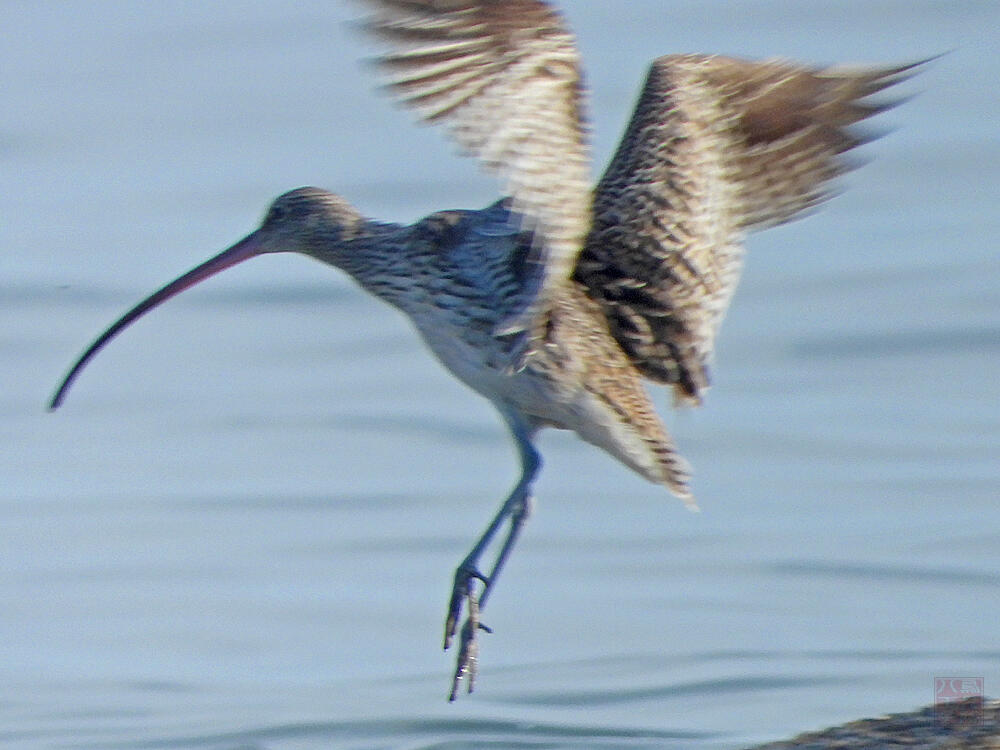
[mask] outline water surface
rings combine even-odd
[[[252,230],[272,196],[311,183],[348,195],[366,214],[405,222],[442,207],[481,207],[496,198],[496,187],[441,138],[377,96],[359,59],[375,51],[350,31],[351,5],[322,2],[8,3],[0,59],[0,315],[0,597],[0,739],[24,748],[732,748],[857,717],[929,703],[934,676],[981,676],[996,694],[1000,611],[1000,255],[1000,102],[995,95],[1000,5],[939,0],[564,3],[587,60],[598,162],[609,157],[650,59],[675,50],[891,63],[952,51],[906,88],[920,96],[880,119],[892,135],[865,148],[870,165],[844,179],[845,194],[812,218],[752,238],[746,274],[720,338],[714,386],[703,409],[671,415],[668,393],[655,395],[695,473],[699,515],[570,435],[546,433],[537,512],[490,603],[479,691],[454,705],[444,703],[453,659],[438,648],[450,573],[516,477],[516,457],[491,407],[455,381],[424,351],[406,322],[329,269],[296,257],[260,257],[171,302],[121,337],[87,369],[59,414],[43,406],[64,369],[88,341],[135,300]]]

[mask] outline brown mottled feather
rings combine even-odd
[[[708,367],[716,334],[741,272],[743,233],[786,222],[829,197],[829,181],[848,167],[840,155],[864,141],[850,126],[885,108],[863,100],[904,78],[914,66],[866,70],[816,70],[781,61],[754,62],[714,56],[684,55],[656,59],[618,150],[594,193],[593,224],[574,275],[602,305],[614,336],[645,377],[674,386],[677,400],[698,402],[709,383]]]
[[[598,445],[647,478],[665,485],[677,496],[693,507],[694,501],[689,486],[690,468],[665,430],[651,403],[638,374],[622,350],[609,335],[601,308],[579,288],[567,290],[553,306],[551,318],[552,338],[560,341],[580,368],[579,382],[584,390],[601,405],[616,428],[628,434],[628,439],[618,439],[609,444],[604,436],[608,429],[594,430],[590,424],[575,426],[576,432],[587,441]]]

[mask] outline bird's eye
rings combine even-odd
[[[287,210],[284,206],[278,205],[273,205],[268,212],[267,223],[279,222],[285,219],[287,215]]]

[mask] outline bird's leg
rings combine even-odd
[[[467,615],[459,636],[459,651],[449,699],[454,702],[462,679],[466,679],[468,693],[473,691],[476,677],[478,660],[478,648],[477,635],[479,630],[493,631],[479,620],[480,612],[493,588],[501,570],[514,546],[531,510],[531,497],[526,487],[522,490],[516,490],[497,514],[498,519],[509,517],[510,527],[488,577],[483,575],[476,569],[476,563],[468,557],[457,569],[446,628],[445,648],[449,647],[462,606],[462,601],[466,603]],[[482,593],[477,592],[476,580],[483,582]],[[511,504],[514,499],[519,501]]]
[[[445,629],[444,649],[448,649],[456,632],[463,601],[477,601],[477,607],[469,606],[469,617],[485,603],[493,582],[509,556],[521,529],[530,512],[530,497],[525,477],[523,477],[504,503],[486,530],[456,570]],[[490,544],[503,522],[510,518],[510,528],[492,569],[488,576],[478,571],[479,559]],[[476,581],[483,583],[483,592],[479,596],[476,591]],[[485,626],[479,625],[480,629],[489,630]]]
[[[522,476],[486,530],[456,570],[446,623],[444,645],[446,650],[451,644],[464,601],[467,607],[467,618],[461,629],[459,651],[449,700],[454,700],[461,680],[466,678],[469,693],[473,691],[478,657],[477,633],[480,629],[492,632],[478,620],[480,611],[485,604],[502,569],[508,558],[531,511],[531,485],[540,466],[540,458],[530,441],[535,429],[517,414],[505,414],[518,446],[522,468]],[[478,568],[480,558],[505,520],[509,520],[509,528],[489,574],[483,575]],[[481,594],[477,590],[477,580],[483,583]]]

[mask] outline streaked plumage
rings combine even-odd
[[[509,426],[520,453],[522,476],[489,527],[457,570],[446,625],[446,649],[466,611],[451,698],[464,677],[473,689],[480,613],[531,509],[531,485],[541,463],[532,438],[545,425],[571,430],[692,505],[689,471],[651,405],[641,379],[671,385],[679,402],[700,403],[708,386],[714,339],[739,278],[745,232],[786,222],[829,197],[829,181],[848,167],[841,155],[865,140],[851,126],[882,109],[867,98],[904,78],[915,66],[869,70],[811,69],[784,61],[756,62],[702,55],[665,56],[654,61],[620,146],[596,189],[590,183],[581,69],[574,40],[555,9],[537,0],[364,0],[373,11],[366,26],[391,48],[381,61],[394,94],[428,121],[443,125],[463,148],[504,179],[510,196],[481,211],[443,211],[409,226],[368,221],[339,196],[314,188],[295,189],[274,201],[260,228],[236,245],[166,286],[125,314],[88,348],[67,375],[51,402],[57,408],[83,366],[116,334],[149,309],[211,274],[263,252],[300,252],[347,271],[363,287],[406,313],[436,356],[461,380],[493,402]],[[511,523],[488,576],[479,571],[479,559],[505,521]]]
[[[395,2],[368,2],[377,12],[366,26],[393,47],[393,52],[381,58],[381,65],[390,75],[389,89],[404,103],[416,109],[428,121],[443,124],[461,147],[506,180],[514,208],[537,234],[536,245],[546,264],[539,297],[516,322],[506,321],[508,331],[539,322],[555,288],[569,277],[589,227],[590,167],[583,125],[581,67],[575,42],[556,10],[537,0],[505,0],[501,2]]]
[[[862,100],[902,79],[913,66],[852,72],[837,69],[813,70],[785,61],[753,62],[713,56],[683,55],[658,58],[653,64],[622,142],[594,193],[592,226],[573,276],[601,302],[615,338],[646,378],[674,385],[678,400],[699,402],[709,381],[707,370],[716,334],[741,272],[744,233],[785,223],[830,196],[830,181],[850,165],[838,156],[865,140],[849,126],[881,110],[879,106]]]

